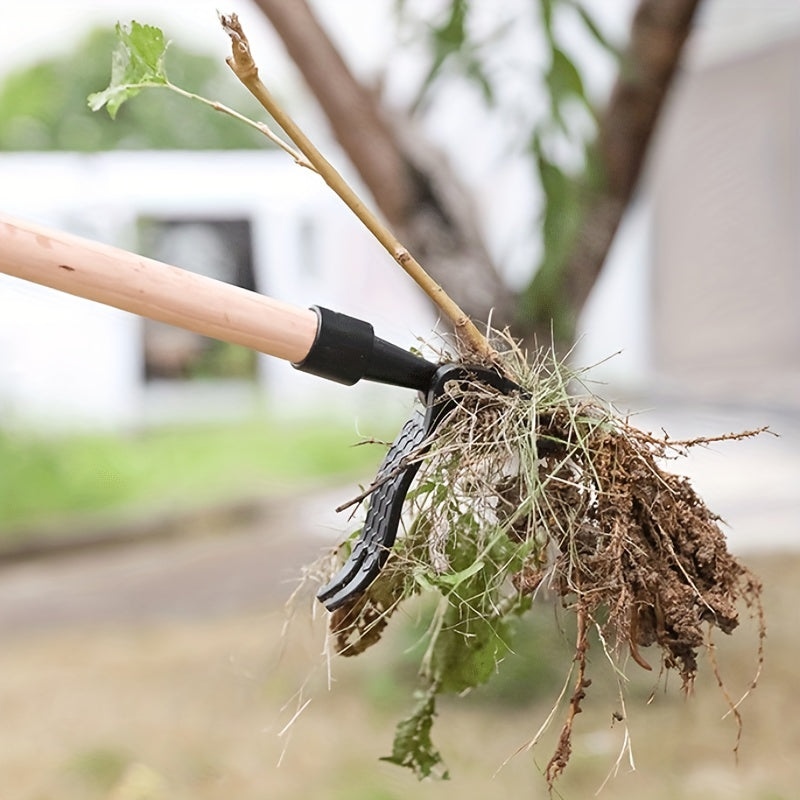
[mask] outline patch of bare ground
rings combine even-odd
[[[138,778],[151,786],[146,800],[216,800],[224,794],[245,800],[306,798],[412,800],[458,796],[464,800],[504,794],[534,797],[547,795],[537,773],[546,765],[527,752],[499,766],[525,742],[548,710],[558,685],[544,681],[533,700],[519,698],[510,705],[445,703],[437,722],[453,778],[447,783],[418,782],[410,773],[377,761],[390,745],[392,721],[405,702],[408,674],[402,614],[369,659],[348,659],[335,663],[333,690],[327,691],[324,673],[304,687],[311,701],[282,737],[278,735],[303,704],[295,694],[319,659],[318,634],[311,625],[295,624],[288,639],[282,639],[283,614],[279,613],[169,623],[82,627],[13,637],[4,643],[0,669],[0,769],[3,798],[76,800],[109,800]],[[745,800],[794,797],[799,777],[796,754],[800,748],[800,719],[793,702],[800,642],[796,634],[796,609],[800,603],[800,556],[781,554],[752,558],[752,567],[763,578],[765,611],[769,618],[768,659],[758,689],[748,704],[738,759],[732,753],[738,733],[710,670],[699,671],[694,696],[688,703],[676,682],[655,690],[655,674],[636,669],[631,678],[627,708],[637,770],[631,773],[627,759],[606,794],[620,800],[647,797],[653,800]],[[620,710],[615,690],[597,681],[574,735],[571,764],[557,786],[565,798],[591,797],[603,781],[626,735],[613,714]],[[742,637],[721,637],[717,646],[727,685],[734,694],[747,690],[751,677],[754,621],[742,620]],[[568,652],[571,643],[544,639],[540,647]],[[604,656],[590,649],[591,664]],[[536,613],[546,618],[548,610],[540,605]],[[543,744],[555,744],[556,731]]]

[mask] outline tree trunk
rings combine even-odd
[[[513,314],[514,299],[504,285],[479,234],[480,225],[468,193],[448,166],[444,157],[412,132],[408,132],[409,120],[390,124],[375,94],[357,81],[305,0],[255,0],[272,24],[326,115],[334,135],[370,192],[378,208],[404,244],[470,317],[477,321],[486,320],[492,310],[494,326],[509,324]]]
[[[596,166],[602,177],[601,190],[589,197],[573,248],[564,268],[564,289],[567,303],[577,319],[599,275],[625,211],[633,196],[655,128],[671,85],[700,0],[642,0],[633,19],[629,44],[622,63],[619,76],[601,120],[595,148]]]
[[[572,242],[562,263],[534,279],[522,298],[514,297],[504,285],[479,233],[480,225],[469,196],[442,156],[411,130],[409,120],[390,121],[373,93],[358,83],[305,0],[255,0],[279,34],[326,115],[336,137],[372,195],[378,208],[412,253],[474,320],[485,320],[492,308],[495,328],[513,323],[515,336],[549,343],[554,330],[561,346],[571,345],[577,319],[600,273],[617,230],[637,184],[647,150],[701,0],[641,0],[633,19],[630,38],[614,89],[601,120],[586,183],[591,174],[600,174],[599,188],[589,191],[581,206]],[[540,292],[545,301],[532,315],[530,298]]]

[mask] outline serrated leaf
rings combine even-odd
[[[110,85],[103,91],[91,94],[87,99],[91,110],[96,111],[104,107],[113,119],[122,104],[148,86],[168,85],[168,81],[164,66],[164,56],[169,43],[160,28],[131,21],[129,28],[117,23],[115,30],[118,39],[117,45],[112,54],[112,67]]]
[[[449,775],[443,764],[442,756],[431,741],[431,731],[435,714],[435,692],[432,690],[417,696],[421,699],[410,716],[400,721],[397,726],[391,756],[383,757],[382,760],[411,769],[420,780],[432,776],[448,780]]]

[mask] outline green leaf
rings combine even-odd
[[[603,32],[594,18],[581,3],[576,0],[569,0],[569,4],[576,10],[586,28],[590,34],[600,46],[618,60],[622,58],[622,53],[620,48],[612,42]]]
[[[400,721],[397,726],[391,756],[383,757],[382,760],[411,769],[419,780],[432,776],[447,780],[449,776],[440,753],[432,744],[431,731],[435,714],[435,689],[431,688],[428,692],[418,694],[419,702],[409,717]]]
[[[536,159],[536,165],[545,201],[543,228],[545,250],[549,253],[556,253],[559,259],[565,257],[572,246],[573,237],[579,223],[580,197],[579,187],[575,178],[567,173],[544,153],[540,137],[537,132],[532,139],[531,148]]]
[[[413,578],[416,583],[423,591],[436,592],[446,595],[455,591],[458,587],[481,571],[486,566],[484,561],[476,561],[460,571],[439,574],[434,574],[431,569],[421,567],[414,570]]]
[[[429,678],[435,681],[440,692],[458,694],[485,683],[495,673],[499,659],[508,651],[508,624],[503,619],[491,619],[475,615],[465,603],[459,608],[452,606],[445,612],[444,623],[433,644],[429,665]]]
[[[444,24],[433,29],[433,41],[437,56],[445,57],[450,54],[459,50],[464,44],[466,40],[466,20],[468,9],[468,0],[452,0],[450,15]]]
[[[421,567],[414,570],[413,574],[413,578],[417,585],[424,591],[429,592],[433,592],[437,591],[437,587],[427,576],[427,571]]]
[[[571,99],[577,99],[591,110],[585,91],[583,80],[578,69],[562,49],[553,45],[550,65],[545,76],[545,80],[550,97],[551,111],[554,119],[561,129],[566,132],[567,128],[562,111],[565,103]]]
[[[140,92],[142,88],[153,86],[165,86],[169,84],[164,67],[164,56],[169,43],[159,28],[132,21],[128,28],[117,23],[115,30],[118,39],[116,47],[112,54],[112,70],[110,84],[104,91],[90,94],[87,100],[91,110],[96,111],[105,106],[110,116],[114,118],[123,103]]]
[[[535,160],[540,183],[544,194],[544,211],[542,226],[544,250],[541,262],[531,282],[524,292],[523,301],[524,313],[534,319],[550,321],[554,335],[558,340],[571,338],[574,320],[567,301],[564,287],[565,275],[565,266],[571,253],[582,218],[583,210],[581,187],[575,177],[567,173],[545,154],[540,132],[536,130],[531,139],[530,148]]]
[[[416,98],[412,105],[413,110],[419,107],[430,89],[440,75],[445,64],[468,44],[466,26],[466,19],[468,11],[468,0],[451,0],[450,12],[447,18],[442,24],[430,27],[429,38],[431,48],[433,52],[433,61],[429,70],[421,85]]]
[[[480,90],[484,101],[488,105],[493,105],[495,101],[495,95],[494,90],[480,60],[477,56],[472,56],[467,58],[465,69],[466,76],[476,84]]]
[[[548,84],[554,96],[561,99],[571,95],[581,99],[585,99],[585,92],[582,78],[577,68],[562,49],[554,47],[552,51],[552,61],[547,78]]]
[[[479,560],[471,564],[464,569],[454,573],[448,573],[438,576],[438,582],[447,586],[455,588],[468,579],[480,572],[485,566],[484,562]]]
[[[540,10],[542,19],[542,23],[545,35],[548,41],[552,45],[554,40],[553,29],[553,4],[554,0],[540,0]]]

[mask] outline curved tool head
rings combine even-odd
[[[428,449],[430,436],[441,421],[455,405],[444,389],[449,382],[480,383],[489,385],[504,393],[522,390],[517,384],[492,370],[476,366],[447,364],[437,368],[425,397],[425,409],[416,412],[405,424],[389,449],[376,477],[363,528],[346,562],[336,574],[316,595],[330,612],[361,595],[377,577],[386,561],[396,537],[405,498],[414,476],[420,465],[419,457]]]

